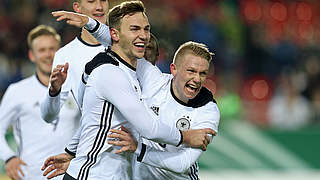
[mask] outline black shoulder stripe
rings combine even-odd
[[[119,66],[119,62],[115,60],[111,57],[105,52],[100,52],[102,53],[97,54],[94,58],[85,65],[85,73],[89,75],[90,75],[93,70],[101,65],[106,64],[112,64],[116,66]]]
[[[194,98],[190,100],[189,99],[188,105],[194,108],[197,108],[203,106],[211,101],[214,101],[212,102],[217,103],[215,99],[214,99],[212,94],[206,87],[202,87],[198,95]]]

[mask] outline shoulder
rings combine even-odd
[[[59,54],[70,53],[70,52],[74,46],[76,46],[77,43],[78,45],[77,40],[76,38],[74,39],[70,42],[66,44],[57,51],[56,54]]]
[[[24,79],[17,82],[13,83],[9,85],[6,91],[6,94],[10,94],[13,93],[13,96],[16,97],[21,94],[25,94],[25,92],[33,86],[34,82],[34,78],[35,78],[34,76],[30,76],[30,77]]]
[[[210,102],[214,102],[212,103],[217,104],[216,100],[214,99],[212,94],[210,90],[209,91],[206,87],[202,87],[200,90],[199,94],[194,98],[189,101],[188,104],[189,104],[194,108],[196,108],[204,106]]]
[[[94,58],[85,65],[85,73],[89,75],[90,75],[93,70],[100,66],[105,64],[109,64],[115,66],[119,66],[119,62],[115,60],[111,57],[105,52],[100,52],[102,53],[97,54]]]

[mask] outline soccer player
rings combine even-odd
[[[52,75],[48,92],[46,98],[41,104],[41,113],[42,117],[45,121],[50,122],[59,116],[60,109],[64,105],[67,98],[72,95],[75,99],[79,107],[78,92],[78,87],[85,64],[98,54],[100,52],[104,51],[105,47],[98,42],[88,31],[87,29],[95,29],[89,25],[83,28],[82,27],[80,34],[72,41],[57,51],[54,58]],[[73,2],[73,8],[75,12],[87,15],[92,18],[91,21],[98,21],[103,24],[106,24],[108,6],[109,8],[108,0],[77,0]],[[106,44],[111,44],[110,36],[109,36],[104,39]],[[106,28],[107,32],[108,28]]]
[[[180,130],[197,129],[207,127],[211,128],[216,132],[218,132],[220,113],[211,92],[203,86],[209,70],[209,65],[213,55],[204,44],[193,42],[186,42],[180,46],[176,52],[171,65],[171,71],[172,75],[162,73],[157,67],[144,60],[139,60],[137,67],[137,74],[142,90],[142,96],[148,107],[153,110],[154,114],[160,117],[165,117],[160,119]],[[119,146],[124,146],[117,153],[128,151],[133,152],[137,155],[137,162],[134,167],[134,179],[140,180],[157,179],[161,179],[165,180],[170,179],[199,179],[197,161],[202,153],[202,150],[194,148],[183,146],[178,147],[170,145],[157,143],[144,138],[137,144],[131,136],[128,131],[111,130],[112,134],[108,137],[120,139],[117,141],[111,141],[108,143]]]
[[[137,74],[142,90],[142,96],[145,100],[148,107],[153,110],[156,115],[166,117],[166,122],[176,127],[181,130],[194,129],[209,127],[218,132],[220,113],[210,91],[206,89],[203,85],[208,73],[211,60],[213,55],[204,44],[193,42],[187,42],[179,47],[175,55],[171,68],[172,76],[167,74],[162,74],[159,69],[151,65],[144,60],[138,60]],[[137,160],[144,163],[136,163],[134,170],[135,171],[134,178],[139,179],[198,179],[198,167],[196,161],[201,156],[202,151],[198,149],[159,144],[149,140],[144,139],[139,145],[137,150],[133,148],[138,156]],[[111,141],[110,144],[118,145],[122,145],[126,144],[122,150],[117,151],[117,153],[130,150],[128,149],[135,147],[133,141],[124,141],[131,136],[122,131],[110,130],[121,135],[110,135],[110,137],[123,139],[123,142],[115,141]],[[103,32],[95,32],[100,35],[97,39],[103,43],[104,38]],[[103,26],[98,31],[107,27]]]
[[[71,161],[64,179],[131,179],[132,172],[131,167],[131,154],[126,153],[118,154],[113,153],[119,148],[106,143],[107,137],[111,128],[120,128],[120,126],[125,126],[132,131],[137,130],[143,137],[174,145],[179,145],[183,142],[189,144],[198,146],[203,144],[205,148],[209,141],[206,133],[214,134],[214,130],[208,129],[198,130],[180,131],[173,126],[169,126],[157,120],[147,111],[140,99],[141,92],[138,80],[136,78],[135,70],[137,59],[143,57],[146,45],[150,37],[150,26],[141,1],[132,1],[123,3],[113,8],[109,13],[109,23],[112,42],[111,49],[107,49],[106,52],[98,54],[93,60],[87,63],[85,71],[89,76],[87,80],[83,79],[86,83],[86,87],[83,102],[83,113],[81,121],[80,133],[80,137],[75,154],[75,158]]]
[[[54,154],[61,153],[62,148],[68,143],[71,138],[78,123],[78,118],[79,112],[73,99],[66,99],[67,103],[61,110],[60,119],[54,119],[51,124],[44,122],[40,114],[40,103],[46,93],[49,82],[54,54],[59,49],[60,37],[52,27],[40,25],[30,31],[27,38],[29,50],[29,58],[36,66],[36,73],[30,77],[10,85],[3,97],[0,109],[0,159],[4,160],[7,174],[11,179],[20,180],[20,179],[33,180],[46,179],[42,174],[40,169],[42,164],[46,157]],[[18,151],[16,155],[9,147],[5,139],[5,134],[10,125],[13,125],[14,131],[14,136],[18,146]],[[63,122],[59,120],[64,119]]]

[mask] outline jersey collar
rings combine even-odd
[[[111,50],[111,47],[109,47],[106,49],[106,53],[110,53],[112,56],[116,58],[116,60],[120,62],[126,66],[134,71],[136,71],[136,68],[132,66],[127,62],[120,57],[117,53]]]
[[[82,32],[81,30],[77,37],[78,40],[82,43],[87,46],[93,47],[97,47],[101,45],[100,43],[96,44],[90,44],[82,39],[81,36]]]

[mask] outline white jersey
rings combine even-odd
[[[35,74],[32,76],[21,81],[10,85],[3,97],[0,109],[0,158],[5,161],[13,156],[17,156],[25,162],[26,162],[27,166],[22,166],[22,169],[25,175],[23,179],[28,180],[34,180],[47,179],[42,174],[41,168],[46,158],[50,156],[62,153],[64,148],[73,135],[75,129],[78,125],[79,114],[77,106],[71,97],[66,99],[65,106],[61,109],[60,118],[56,119],[51,123],[47,123],[41,118],[40,111],[40,103],[47,91],[47,87],[40,83]],[[4,137],[7,130],[12,123],[14,130],[14,136],[18,146],[18,153],[16,154],[10,149]],[[61,180],[61,177],[56,178]]]
[[[152,110],[163,122],[168,124],[170,128],[178,126],[177,128],[182,130],[191,129],[211,128],[217,132],[220,118],[220,112],[211,94],[206,88],[202,88],[201,91],[197,97],[190,101],[190,104],[186,104],[176,98],[172,92],[170,91],[172,76],[168,74],[162,74],[160,70],[145,60],[138,60],[137,74],[142,90],[142,98],[147,108]],[[133,161],[133,165],[134,179],[140,180],[141,179],[161,179],[165,180],[170,179],[198,179],[198,166],[196,162],[203,150],[186,147],[177,147],[170,145],[159,145],[161,144],[149,140],[143,139],[136,151],[138,162]],[[107,31],[108,27],[102,24],[98,25],[91,25],[94,24],[94,20],[89,20],[89,25],[98,27],[92,34],[97,40],[103,44],[106,44],[106,40],[108,35]]]
[[[174,94],[172,88],[172,75],[161,73],[157,67],[144,60],[139,60],[137,67],[137,75],[141,84],[142,92],[142,97],[149,108],[167,124],[181,130],[208,128],[210,128],[217,132],[219,123],[220,115],[218,108],[209,90],[203,87],[197,96],[186,104],[178,99]],[[138,180],[144,180],[155,179],[162,180],[173,179],[177,180],[188,179],[194,180],[199,179],[198,172],[198,166],[196,161],[200,156],[203,150],[199,149],[181,146],[178,147],[166,144],[160,144],[149,140],[143,139],[139,145],[135,153],[137,154],[137,161],[134,166],[134,177]]]
[[[57,96],[53,97],[49,96],[49,90],[47,90],[46,98],[44,100],[41,104],[41,114],[44,120],[50,122],[56,118],[59,114],[59,112],[70,92],[76,101],[79,107],[78,92],[78,87],[81,80],[81,76],[83,72],[85,64],[91,60],[100,52],[104,51],[105,47],[100,44],[95,45],[91,45],[87,43],[81,39],[81,34],[72,41],[63,47],[58,50],[55,55],[53,63],[53,69],[58,65],[62,64],[63,65],[67,62],[69,63],[69,67],[66,81],[64,83],[62,86],[61,91]]]
[[[111,146],[106,142],[113,139],[107,138],[110,129],[117,129],[123,125],[132,132],[138,131],[144,137],[166,143],[177,145],[181,144],[181,134],[175,127],[171,128],[165,124],[155,119],[151,111],[147,111],[144,105],[140,99],[141,91],[136,75],[135,69],[118,56],[116,53],[108,49],[106,52],[98,54],[93,60],[86,65],[86,71],[90,74],[87,82],[83,100],[83,111],[79,133],[80,139],[76,151],[76,156],[70,163],[67,173],[73,177],[80,180],[88,179],[92,180],[119,179],[132,179],[132,154],[128,153],[117,154],[113,153],[121,147]],[[91,71],[87,71],[87,68],[91,68]]]

